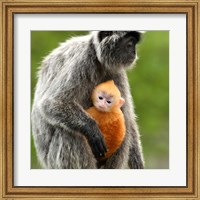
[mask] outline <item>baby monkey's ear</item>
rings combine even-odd
[[[112,35],[113,33],[113,31],[99,31],[98,36],[99,42],[101,42],[104,38]]]
[[[120,97],[119,102],[119,106],[120,108],[124,105],[125,101],[122,97]]]

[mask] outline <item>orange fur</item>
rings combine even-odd
[[[109,81],[102,83],[95,88],[93,93],[92,96],[93,102],[95,98],[95,92],[99,91],[103,91],[110,95],[111,95],[115,98],[116,102],[115,103],[109,112],[104,112],[100,111],[95,107],[90,107],[87,111],[97,123],[101,131],[104,136],[107,148],[108,151],[103,159],[106,158],[110,157],[120,146],[124,138],[125,134],[125,125],[124,116],[120,108],[121,104],[120,103],[120,99],[121,95],[118,89],[115,85],[113,81]]]

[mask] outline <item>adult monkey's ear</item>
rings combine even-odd
[[[105,38],[111,36],[113,33],[113,31],[99,31],[98,36],[99,42],[100,42]]]
[[[131,37],[135,38],[136,43],[138,43],[141,39],[141,37],[142,33],[138,31],[129,31],[126,35],[126,37]]]

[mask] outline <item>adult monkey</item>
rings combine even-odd
[[[35,145],[38,157],[43,167],[48,168],[89,169],[99,168],[98,167],[111,169],[128,168],[143,168],[143,159],[139,135],[136,122],[131,95],[125,69],[133,63],[136,57],[136,50],[135,46],[139,42],[141,34],[136,31],[95,31],[86,36],[76,37],[69,40],[62,44],[45,58],[38,74],[38,82],[36,88],[32,112],[32,126]],[[96,123],[84,110],[92,106],[92,103],[90,98],[93,90],[96,85],[107,80],[114,80],[122,95],[126,102],[122,108],[121,108],[125,118],[126,132],[124,140],[121,146],[106,162],[99,164],[96,158],[105,155],[106,148],[104,139]]]

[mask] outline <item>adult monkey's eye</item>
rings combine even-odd
[[[112,102],[108,100],[107,103],[110,104]]]
[[[98,99],[103,100],[103,97],[101,96],[98,97],[100,98]]]
[[[133,37],[132,39],[128,41],[127,46],[127,48],[133,48],[135,44],[135,39]]]
[[[131,40],[129,43],[128,41],[127,48],[132,48],[133,46],[133,42]]]

